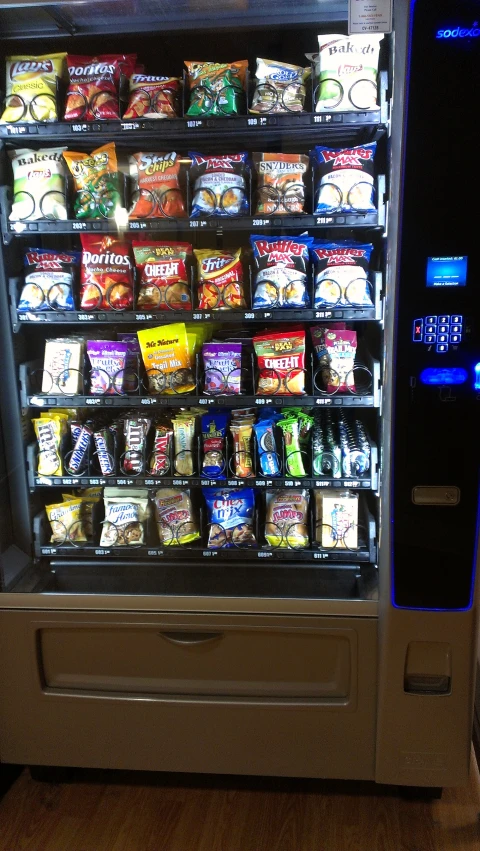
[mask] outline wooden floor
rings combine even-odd
[[[178,776],[121,774],[108,772],[77,772],[73,783],[59,785],[34,782],[26,769],[0,802],[0,851],[480,851],[480,782],[476,764],[472,756],[471,780],[466,788],[444,791],[442,800],[428,803],[404,800],[388,789],[367,784],[307,781],[202,778],[182,775],[180,785]]]

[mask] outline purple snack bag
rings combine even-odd
[[[125,393],[134,393],[138,390],[139,382],[139,368],[141,352],[137,334],[125,332],[117,334],[118,340],[127,344],[127,352],[123,388]]]
[[[87,352],[91,367],[90,374],[90,394],[110,395],[124,392],[124,374],[128,349],[127,343],[121,342],[99,340],[97,341],[87,341]]]
[[[224,343],[205,343],[202,349],[205,376],[204,381],[204,392],[212,395],[225,394],[229,395],[241,393],[241,367],[242,343]]]

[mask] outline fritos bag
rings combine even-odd
[[[216,309],[225,309],[246,308],[243,284],[243,268],[241,260],[241,249],[231,252],[208,249],[198,249],[193,251],[197,261],[198,271],[199,297],[199,309],[203,310]]]
[[[186,209],[179,181],[179,174],[181,165],[179,156],[176,152],[162,153],[146,153],[140,152],[129,156],[129,167],[134,186],[132,198],[133,202],[129,215],[129,219],[160,218],[164,217],[173,218],[186,217]]]
[[[300,330],[270,333],[255,336],[253,340],[259,371],[257,390],[258,395],[301,395],[305,393],[305,331]]]
[[[188,243],[166,242],[139,242],[133,241],[132,245],[137,269],[140,273],[140,287],[137,302],[137,309],[146,310],[191,310],[192,306],[187,269],[187,258],[192,252],[192,246]]]
[[[106,310],[124,310],[133,308],[133,267],[130,244],[112,236],[92,233],[82,233],[81,288],[80,294],[81,308],[88,311],[97,309]]]
[[[119,100],[119,86],[121,73],[130,78],[135,67],[136,55],[107,54],[94,57],[79,55],[67,55],[67,62],[70,81],[66,97],[65,112],[64,117],[66,121],[87,121],[113,119],[120,119]]]
[[[130,77],[129,84],[130,95],[127,109],[123,117],[127,119],[145,118],[152,119],[174,118],[178,116],[178,105],[181,88],[181,79],[176,77],[151,76],[141,73],[135,73]]]
[[[208,115],[229,115],[242,113],[245,102],[245,80],[248,63],[247,59],[230,63],[195,62],[185,61],[190,89],[190,103],[187,114],[189,116]]]
[[[64,158],[74,179],[75,191],[74,212],[75,218],[88,220],[113,218],[117,209],[121,206],[121,197],[115,143],[110,142],[88,154],[68,151],[64,151]]]
[[[6,123],[48,121],[54,121],[58,119],[56,99],[57,78],[61,78],[64,74],[66,53],[61,53],[37,56],[27,55],[8,56],[6,60],[6,87],[5,108],[0,121]]]
[[[305,189],[303,178],[309,167],[309,161],[308,156],[301,154],[279,153],[253,153],[253,160],[257,175],[257,202],[256,213],[262,215],[283,215],[304,213]]]

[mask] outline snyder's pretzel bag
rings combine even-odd
[[[315,165],[315,214],[335,211],[354,212],[375,212],[374,195],[374,162],[376,143],[372,142],[361,146],[342,149],[331,149],[324,146],[316,146],[311,153],[312,161]]]
[[[161,119],[178,117],[179,98],[181,90],[181,79],[176,77],[153,76],[142,73],[133,73],[129,81],[129,102],[123,118],[128,119],[146,118],[151,119]]]
[[[188,243],[164,242],[139,242],[133,241],[132,245],[137,269],[140,273],[140,284],[137,302],[137,309],[144,310],[191,310],[192,306],[187,268],[187,259],[192,253],[192,246]]]
[[[81,308],[87,311],[99,309],[106,310],[124,310],[133,307],[133,267],[130,244],[122,241],[112,236],[92,233],[82,233],[81,290],[80,294]]]
[[[230,115],[243,113],[245,105],[245,80],[248,61],[243,60],[231,63],[220,63],[184,61],[188,74],[188,82],[190,90],[190,103],[187,114],[189,116],[212,115]]]
[[[179,181],[179,174],[181,165],[179,156],[176,152],[162,153],[146,153],[140,152],[129,156],[129,170],[133,183],[132,206],[129,212],[129,219],[160,218],[180,218],[186,216],[186,209]]]
[[[318,240],[311,247],[311,255],[314,265],[314,305],[316,309],[329,305],[346,305],[358,307],[373,307],[371,292],[371,288],[367,277],[373,245],[357,243],[349,241],[330,242],[326,240]]]
[[[199,293],[199,310],[246,308],[244,295],[243,276],[243,268],[241,260],[241,248],[233,252],[208,249],[195,249],[194,254],[197,261]]]
[[[248,214],[249,205],[246,188],[246,176],[248,154],[244,152],[236,154],[213,156],[207,156],[194,152],[188,152],[193,162],[189,173],[193,183],[193,196],[191,217],[195,217],[215,214],[219,216],[238,216]]]
[[[76,218],[85,220],[114,218],[116,211],[121,205],[120,181],[118,171],[115,143],[110,142],[88,154],[68,151],[64,151],[64,158],[73,177],[75,190],[74,207],[74,214]]]
[[[313,241],[313,237],[278,237],[250,236],[256,269],[254,288],[253,309],[263,309],[271,307],[291,308],[310,307],[310,301],[307,289],[307,277],[309,254],[309,247]]]
[[[378,34],[355,34],[351,35],[331,34],[320,34],[318,38],[319,53],[308,57],[314,60],[315,74],[315,112],[332,111],[363,111],[377,109],[377,78],[380,43],[383,37]]]
[[[88,121],[120,118],[119,101],[119,87],[121,74],[130,77],[134,70],[136,58],[134,54],[123,55],[113,54],[94,56],[68,55],[67,60],[69,83],[66,100],[64,117],[66,121]]]
[[[300,330],[258,335],[253,338],[253,342],[259,371],[257,390],[258,395],[300,395],[305,393],[305,330]]]
[[[253,153],[252,157],[257,174],[256,213],[262,215],[283,215],[304,213],[305,193],[304,177],[309,167],[309,158],[303,154],[277,153]]]
[[[309,539],[307,523],[308,519],[309,491],[305,489],[297,490],[287,490],[270,491],[266,496],[267,504],[265,530],[266,541],[273,547],[298,549],[308,547]]]
[[[35,221],[40,219],[67,220],[66,195],[66,171],[63,157],[64,147],[56,148],[42,148],[36,151],[28,148],[7,151],[12,162],[13,178],[13,198],[12,209],[9,217],[10,221]]]
[[[208,548],[223,548],[256,546],[256,541],[253,530],[253,516],[255,508],[255,497],[253,489],[249,488],[236,490],[204,488],[203,493],[206,501],[209,524]]]
[[[54,121],[58,120],[56,97],[57,79],[63,77],[66,53],[58,53],[39,56],[25,55],[10,56],[6,58],[5,107],[0,121],[4,123]]]
[[[180,490],[176,488],[163,488],[158,490],[155,495],[155,515],[160,543],[170,546],[184,545],[192,542],[201,536],[193,512],[189,490]]]
[[[68,251],[62,252],[48,249],[36,248],[28,248],[24,255],[25,279],[17,309],[20,313],[50,310],[74,310],[73,288],[77,274],[80,260],[80,253],[76,251]]]
[[[256,86],[250,110],[251,113],[283,113],[303,111],[306,94],[305,84],[310,74],[310,69],[266,59],[257,58],[256,79]]]

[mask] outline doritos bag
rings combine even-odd
[[[81,287],[80,298],[82,309],[88,311],[97,309],[108,310],[124,310],[133,308],[133,267],[130,244],[112,236],[92,233],[82,233]]]
[[[66,97],[65,112],[65,121],[91,121],[99,119],[120,119],[119,98],[119,86],[121,73],[129,78],[135,69],[136,55],[132,54],[124,55],[111,54],[95,57],[72,55],[67,55],[67,62],[70,81]]]

